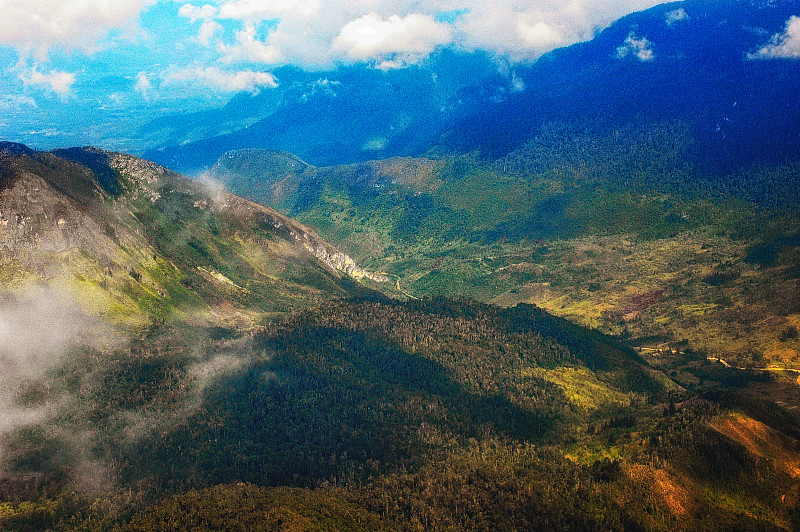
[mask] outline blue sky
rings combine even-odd
[[[361,64],[380,69],[396,69],[419,63],[441,47],[487,51],[505,64],[530,61],[555,48],[587,39],[619,17],[661,3],[655,0],[493,0],[225,0],[0,0],[0,69],[0,137],[26,141],[40,147],[86,142],[126,148],[127,133],[149,120],[168,113],[188,111],[223,105],[234,93],[268,91],[280,82],[272,73],[280,66],[293,65],[308,70],[330,71],[342,65]],[[765,53],[795,53],[792,47],[800,42],[800,21],[795,29],[798,38],[787,43],[774,39],[776,49]]]

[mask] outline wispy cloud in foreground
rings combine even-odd
[[[65,295],[46,290],[39,290],[17,297],[6,295],[0,302],[0,400],[0,436],[20,426],[40,421],[48,412],[50,406],[28,407],[18,405],[17,396],[22,384],[42,377],[61,362],[68,349],[97,324],[80,311],[78,306]]]

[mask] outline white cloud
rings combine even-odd
[[[786,23],[785,30],[781,33],[775,35],[771,38],[770,42],[761,48],[756,52],[748,55],[748,59],[800,59],[800,17],[796,16],[791,16]]]
[[[229,64],[235,62],[245,62],[271,64],[277,64],[281,59],[281,54],[278,48],[273,45],[269,45],[262,41],[256,38],[256,31],[254,25],[248,24],[246,28],[242,31],[238,32],[236,36],[237,44],[233,45],[226,45],[222,43],[218,43],[217,50],[222,56],[222,62]]]
[[[532,60],[555,48],[590,39],[601,29],[625,14],[657,5],[661,0],[497,0],[490,3],[483,0],[343,0],[339,1],[301,0],[209,0],[204,4],[200,1],[181,6],[181,15],[193,21],[202,20],[205,25],[195,39],[207,46],[216,41],[216,48],[226,63],[245,62],[272,64],[292,64],[309,69],[330,69],[343,62],[369,62],[380,68],[394,68],[421,61],[439,46],[448,45],[469,50],[484,49],[512,62]],[[242,23],[242,28],[233,39],[224,39],[220,26],[210,24],[224,20]]]
[[[310,17],[317,14],[321,4],[320,0],[235,0],[223,3],[220,9],[219,14],[220,18],[253,21],[266,20],[287,13],[298,15],[302,17]]]
[[[348,23],[343,27],[334,42],[333,49],[348,59],[360,61],[377,61],[385,67],[402,66],[402,63],[412,63],[427,56],[437,47],[451,42],[453,37],[450,29],[447,25],[438,23],[429,15],[412,14],[402,18],[394,14],[385,20],[375,13],[371,13]]]
[[[517,24],[517,31],[524,43],[534,49],[545,49],[557,46],[564,41],[564,37],[559,28],[544,21],[538,21],[532,24],[520,19]]]
[[[670,11],[665,15],[665,21],[668,26],[672,26],[678,23],[688,21],[690,18],[689,14],[682,8]]]
[[[636,57],[640,62],[650,62],[655,59],[655,55],[651,47],[652,43],[647,38],[643,37],[639,38],[632,31],[627,37],[623,45],[618,47],[616,51],[617,58],[623,59],[630,56]]]
[[[214,35],[222,29],[222,25],[215,21],[211,20],[207,20],[202,23],[197,35],[196,40],[204,46],[210,46],[210,42]]]
[[[189,19],[193,22],[199,20],[203,20],[207,21],[216,17],[219,12],[218,8],[212,5],[206,4],[202,6],[197,6],[190,4],[184,4],[179,10],[179,15]]]
[[[67,97],[70,93],[71,87],[75,80],[75,74],[63,71],[53,70],[47,73],[38,72],[37,67],[34,67],[18,76],[26,85],[42,85],[62,97]]]
[[[140,12],[155,0],[0,0],[0,45],[10,46],[26,53],[35,52],[42,58],[49,48],[56,45],[68,49],[90,49],[112,29],[128,27],[134,24]]]
[[[272,88],[277,86],[277,81],[272,74],[265,72],[258,72],[249,70],[230,72],[224,71],[217,67],[195,67],[186,69],[174,70],[166,73],[163,80],[165,85],[206,87],[224,93],[230,93],[246,91],[256,94],[263,88]]]
[[[139,72],[136,77],[136,81],[134,87],[135,91],[142,96],[146,98],[148,97],[152,88],[152,84],[147,73],[145,72]]]

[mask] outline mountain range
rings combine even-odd
[[[0,525],[9,529],[155,529],[197,526],[246,530],[257,522],[278,529],[326,527],[345,530],[601,528],[788,529],[795,525],[800,422],[789,407],[772,402],[789,382],[762,372],[737,369],[683,353],[653,355],[524,303],[506,308],[463,299],[388,297],[376,290],[402,296],[403,288],[361,268],[308,227],[272,210],[133,156],[85,148],[38,152],[6,142],[0,152],[3,294],[0,300],[3,422],[0,426]],[[357,168],[355,186],[382,191],[382,172],[412,177],[401,186],[424,187],[440,167],[423,161],[401,159]],[[292,156],[271,152],[266,157],[285,174],[315,172],[336,177],[343,169],[315,169]]]
[[[235,98],[224,110],[158,121],[147,128],[177,132],[171,147],[168,134],[160,148],[148,150],[144,156],[177,170],[193,172],[210,166],[225,150],[259,148],[289,151],[318,166],[427,153],[461,153],[477,151],[485,158],[496,159],[521,148],[547,130],[549,124],[577,123],[592,136],[608,135],[635,122],[673,122],[685,126],[688,138],[673,148],[705,174],[729,174],[743,165],[779,162],[798,153],[798,62],[761,52],[775,35],[782,34],[790,17],[798,13],[796,2],[789,0],[772,2],[692,0],[661,5],[620,19],[590,41],[551,52],[532,64],[500,69],[482,54],[444,52],[420,67],[386,72],[357,67],[338,72],[306,74],[290,70],[280,76],[285,87],[276,93]],[[230,127],[229,118],[247,119],[248,127],[222,134],[213,127]]]
[[[800,529],[800,404],[797,393],[800,354],[799,63],[780,50],[792,37],[790,22],[800,13],[796,1],[686,0],[628,15],[584,43],[549,53],[533,64],[502,66],[483,53],[439,50],[429,62],[393,71],[353,66],[322,74],[279,68],[277,89],[234,97],[223,109],[163,117],[137,133],[155,144],[144,158],[88,147],[38,151],[9,141],[0,145],[0,528],[12,530],[768,530]]]

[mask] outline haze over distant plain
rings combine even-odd
[[[310,71],[332,71],[349,64],[387,70],[416,66],[441,49],[487,52],[511,77],[515,65],[532,61],[552,49],[592,38],[597,32],[621,16],[657,5],[658,0],[549,0],[545,2],[502,0],[490,3],[477,0],[390,1],[386,0],[214,0],[189,2],[169,0],[0,0],[0,69],[0,137],[28,143],[38,148],[91,143],[135,151],[138,147],[130,135],[138,126],[162,115],[221,106],[235,93],[269,91],[282,83],[273,71],[287,65]]]

